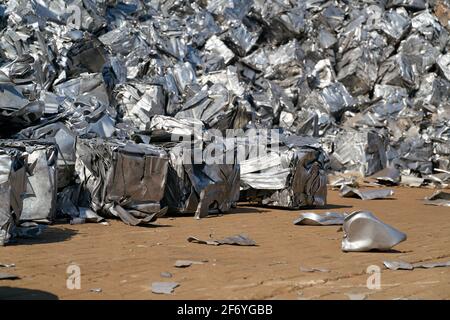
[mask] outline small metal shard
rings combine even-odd
[[[213,245],[217,246],[220,245],[228,245],[249,246],[255,246],[256,242],[245,235],[240,234],[240,235],[233,236],[218,240],[201,240],[197,238],[193,237],[188,237],[187,241],[190,242],[202,244]]]
[[[179,283],[173,282],[153,282],[151,286],[151,289],[152,293],[159,294],[172,294],[175,288],[179,287]]]

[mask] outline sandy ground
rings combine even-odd
[[[409,262],[450,260],[450,208],[423,205],[421,199],[433,192],[428,189],[395,188],[395,199],[366,201],[340,198],[336,191],[329,191],[328,208],[314,212],[370,210],[385,222],[408,234],[408,239],[389,253],[343,253],[340,248],[342,235],[338,226],[315,227],[292,225],[293,220],[302,212],[311,210],[277,210],[240,205],[232,214],[195,220],[191,217],[164,218],[157,220],[157,227],[132,227],[113,220],[110,226],[95,224],[50,226],[38,240],[20,240],[18,244],[0,248],[0,263],[16,263],[15,268],[0,268],[0,272],[20,275],[20,280],[0,280],[0,298],[95,299],[362,299],[450,299],[450,268],[418,269],[411,271],[393,271],[382,267],[383,260],[403,260]],[[186,242],[188,236],[221,238],[241,233],[246,234],[258,243],[256,247],[212,246]],[[75,262],[81,268],[81,290],[70,290],[66,288],[67,267]],[[157,295],[150,291],[151,282],[174,281],[180,284],[172,295]],[[381,290],[367,289],[366,283],[369,276],[366,271],[371,264],[381,267]],[[209,260],[203,264],[181,269],[173,266],[177,259],[202,261]],[[331,272],[301,272],[299,266],[325,268]],[[171,279],[161,277],[160,272],[169,272],[174,275]],[[90,292],[94,288],[102,288],[102,293]]]

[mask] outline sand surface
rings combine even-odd
[[[450,299],[450,268],[418,269],[411,271],[392,271],[383,267],[382,260],[403,260],[411,263],[423,261],[450,261],[450,208],[423,205],[422,199],[433,192],[429,189],[395,188],[394,199],[366,201],[340,198],[337,191],[329,191],[328,208],[290,211],[239,205],[231,214],[196,220],[192,217],[160,218],[155,227],[130,227],[119,221],[110,221],[110,226],[95,224],[73,225],[50,225],[38,240],[19,240],[18,244],[0,248],[0,263],[14,263],[17,267],[0,269],[0,273],[11,273],[19,276],[20,280],[0,280],[0,298],[95,299],[388,299]],[[345,253],[340,250],[342,235],[339,226],[314,227],[292,225],[301,212],[351,212],[357,210],[369,210],[385,222],[406,233],[409,238],[389,253]],[[213,246],[190,243],[186,240],[190,235],[203,239],[225,237],[241,233],[246,234],[258,243],[256,247]],[[78,264],[81,272],[81,289],[69,290],[66,285],[68,276],[67,269],[70,264]],[[174,281],[181,285],[170,295],[158,295],[151,292],[151,282]],[[368,289],[366,283],[369,276],[366,272],[371,264],[381,268],[381,289]],[[209,261],[184,268],[174,268],[175,260]],[[326,268],[329,272],[303,272],[301,268]],[[161,272],[171,272],[172,278],[161,277]],[[101,288],[101,292],[90,292],[96,288]]]

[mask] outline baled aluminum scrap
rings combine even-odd
[[[307,225],[316,226],[337,225],[342,225],[347,214],[343,213],[327,212],[323,214],[318,214],[310,212],[302,213],[299,218],[294,221],[294,225]]]
[[[33,141],[31,140],[15,141],[9,140],[7,141],[0,141],[0,146],[3,147],[15,148],[27,154],[26,160],[27,176],[27,191],[22,197],[22,211],[20,217],[20,221],[32,221],[46,223],[50,223],[54,220],[56,213],[57,187],[57,170],[58,150],[56,146],[52,143],[37,140]]]
[[[77,146],[77,157],[76,168],[83,191],[78,203],[79,207],[89,207],[101,215],[108,217],[114,216],[119,218],[127,224],[132,225],[143,224],[153,222],[167,210],[161,207],[161,202],[166,184],[168,164],[168,158],[166,152],[162,149],[154,146],[142,144],[126,144],[113,141],[95,140],[85,140],[79,139]]]
[[[323,150],[305,137],[295,136],[295,139],[286,139],[278,149],[274,150],[267,146],[268,155],[252,152],[252,144],[249,139],[237,139],[238,147],[246,149],[246,158],[241,163],[241,199],[258,203],[264,205],[291,208],[298,208],[303,206],[326,205],[326,174],[327,158]]]
[[[0,211],[0,245],[4,245],[9,242],[15,225],[19,224],[23,206],[22,196],[26,193],[26,155],[18,149],[1,147],[0,150],[0,193],[1,200]]]
[[[407,236],[403,233],[392,227],[386,224],[380,220],[370,212],[366,211],[355,211],[345,218],[343,226],[344,236],[342,242],[342,250],[345,252],[349,252],[353,251],[357,252],[374,250],[381,251],[388,251],[401,242],[406,240]]]
[[[164,146],[168,152],[169,158],[169,166],[167,178],[167,184],[164,194],[164,203],[173,211],[181,213],[194,213],[197,219],[205,217],[211,212],[222,213],[229,212],[239,199],[240,166],[235,159],[234,148],[227,149],[227,139],[222,142],[211,142],[204,139],[202,123],[197,120],[181,120],[158,116],[153,118],[151,125],[152,131],[150,139]],[[224,161],[218,162],[211,161],[207,163],[208,152],[215,149],[224,151],[224,154],[231,151],[233,160],[230,164]],[[180,142],[173,141],[174,134],[178,138],[183,138],[188,140]],[[176,124],[173,126],[167,125],[171,123]]]
[[[386,149],[386,142],[383,136],[373,130],[359,130],[350,129],[340,132],[336,137],[335,144],[336,148],[331,156],[331,164],[335,163],[335,169],[341,169],[352,170],[358,172],[363,176],[369,176],[385,168],[387,164]]]

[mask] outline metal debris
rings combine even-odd
[[[198,264],[203,264],[205,263],[201,261],[183,260],[177,260],[174,265],[175,267],[180,268],[184,268],[189,267],[194,264],[200,265]]]
[[[346,252],[353,251],[369,251],[373,250],[382,251],[387,251],[401,242],[406,240],[407,236],[403,233],[381,221],[370,212],[364,211],[355,211],[346,217],[344,221],[343,228],[344,234],[342,242],[342,250]]]
[[[118,217],[125,223],[129,225],[147,224],[153,222],[159,217],[165,214],[166,210],[160,204],[164,194],[168,164],[168,158],[164,150],[150,145],[138,144],[126,144],[118,142],[98,140],[84,140],[80,139],[77,144],[77,158],[76,167],[80,177],[82,190],[81,194],[86,200],[80,199],[77,203],[82,207],[89,207],[101,215],[108,217]]]
[[[427,205],[443,206],[447,207],[450,206],[450,193],[440,190],[439,190],[435,192],[430,196],[425,198],[424,203]]]
[[[306,272],[310,273],[315,272],[320,272],[327,273],[331,271],[325,268],[321,268],[311,267],[313,268],[308,267],[300,266],[300,271],[302,272]]]
[[[299,208],[305,206],[322,206],[326,204],[326,186],[327,182],[326,173],[328,158],[315,140],[307,137],[280,135],[281,145],[275,150],[268,145],[255,144],[254,136],[238,140],[238,148],[246,149],[245,160],[240,162],[241,172],[241,199],[245,201],[256,202],[263,205],[290,208]],[[268,151],[259,156],[257,148]]]
[[[160,275],[161,277],[166,278],[172,278],[173,274],[172,276],[172,273],[168,272],[161,272]]]
[[[187,241],[190,242],[201,244],[214,245],[216,246],[221,245],[228,245],[249,246],[255,246],[256,242],[253,240],[247,237],[246,235],[241,234],[239,235],[233,236],[218,240],[202,240],[192,236],[188,237]]]
[[[308,225],[315,226],[336,225],[342,225],[347,214],[343,213],[327,212],[323,214],[318,214],[310,212],[308,213],[302,213],[299,218],[294,221],[294,225]]]
[[[4,263],[0,263],[0,267],[8,268],[12,268],[16,266],[14,263],[10,264]]]
[[[172,294],[175,288],[179,287],[179,283],[173,282],[153,282],[151,286],[151,289],[152,293],[159,294]]]
[[[383,261],[383,263],[388,269],[393,270],[412,270],[418,268],[422,268],[426,269],[440,267],[450,267],[450,261],[442,262],[428,262],[410,263],[402,261]]]
[[[401,178],[401,174],[399,170],[395,168],[389,167],[386,168],[376,173],[371,177],[375,178],[378,182],[378,183],[386,185],[395,185],[399,184]]]
[[[91,291],[89,292],[100,293],[102,292],[102,288],[93,288],[89,290]]]
[[[0,244],[8,243],[13,227],[20,227],[21,221],[48,223],[57,215],[69,218],[72,223],[101,222],[106,217],[118,217],[131,226],[149,223],[166,213],[194,214],[196,218],[229,212],[240,199],[260,205],[292,209],[326,204],[326,172],[375,177],[381,183],[421,186],[427,184],[445,187],[450,181],[440,170],[450,170],[450,101],[449,6],[442,1],[404,0],[374,1],[184,1],[112,1],[96,0],[72,1],[68,6],[63,0],[4,0],[1,5],[0,72],[0,141],[37,141],[31,153],[1,150],[3,165],[0,216]],[[188,150],[208,150],[222,145],[226,152],[238,153],[244,147],[244,157],[233,163],[184,163],[179,159],[195,157]],[[389,197],[389,190],[362,191],[351,181],[332,182],[348,195],[369,199]],[[280,132],[279,147],[249,139],[253,130]],[[232,138],[222,137],[229,129],[235,130]],[[264,149],[263,154],[253,155],[250,150]],[[52,144],[39,147],[45,140]]]
[[[0,273],[0,280],[15,280],[20,279],[20,277],[16,275],[12,274],[4,273]]]
[[[350,197],[354,198],[356,197],[361,199],[362,200],[366,200],[381,199],[388,198],[394,194],[394,191],[391,189],[383,189],[369,190],[371,189],[361,190],[357,189],[348,187],[344,185],[344,186],[341,187],[340,192],[340,196],[343,197]]]

